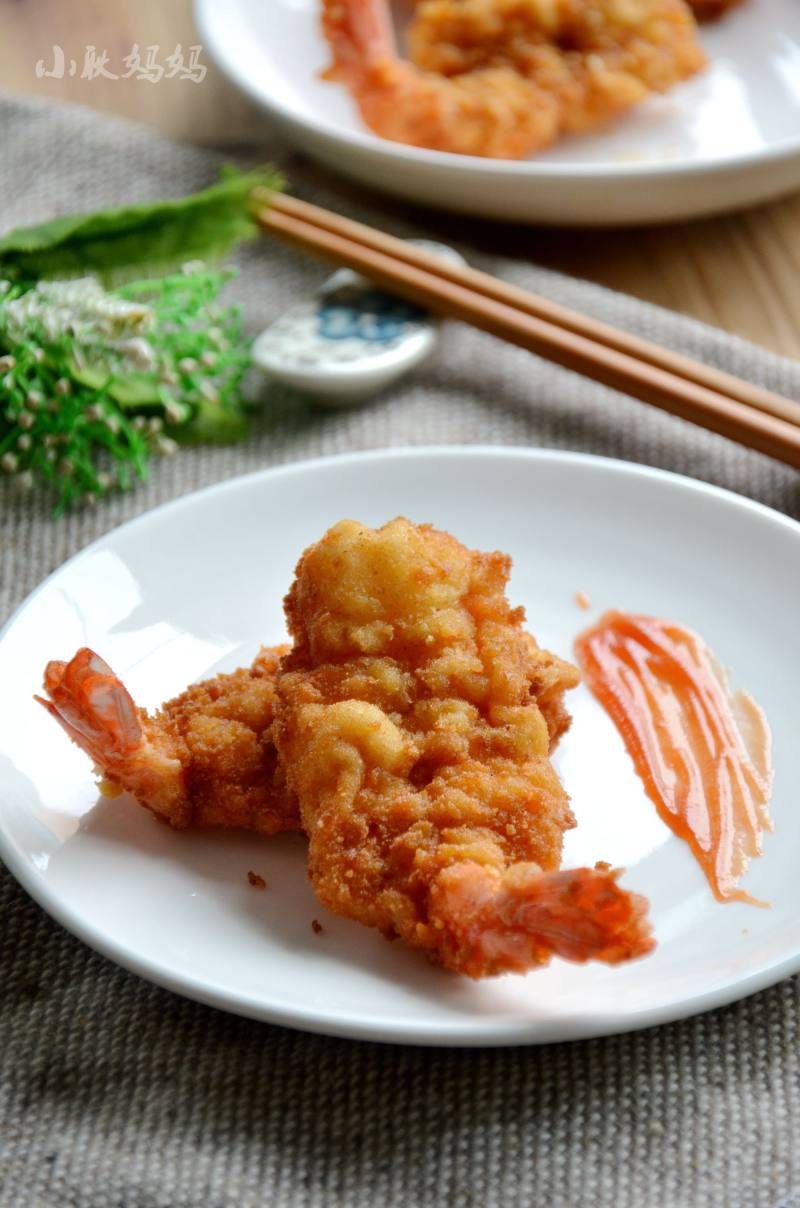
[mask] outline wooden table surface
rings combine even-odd
[[[787,199],[731,216],[627,232],[525,231],[520,250],[546,264],[700,318],[786,355],[800,357],[800,194]],[[3,88],[55,99],[75,100],[148,123],[177,138],[204,143],[245,142],[264,130],[263,118],[228,85],[203,53],[200,60],[209,70],[202,84],[176,78],[153,84],[141,79],[81,79],[87,45],[108,53],[109,68],[121,72],[120,64],[133,46],[158,45],[161,64],[179,42],[187,59],[189,46],[200,41],[191,18],[190,0],[0,0],[0,84]],[[36,65],[41,59],[40,73],[53,71],[53,46],[61,45],[68,61],[62,79],[36,73]],[[77,60],[75,76],[69,76],[69,58]]]

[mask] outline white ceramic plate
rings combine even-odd
[[[361,121],[346,89],[319,79],[329,55],[318,27],[318,0],[195,0],[195,12],[205,47],[231,79],[273,117],[297,145],[331,167],[398,196],[444,208],[494,218],[561,224],[608,225],[676,220],[750,205],[800,187],[800,4],[795,0],[752,0],[701,32],[712,65],[704,72],[665,96],[651,99],[603,131],[571,139],[527,162],[491,161],[403,146],[375,137]]]
[[[58,570],[21,608],[0,637],[0,854],[30,893],[61,923],[117,963],[184,995],[257,1018],[336,1035],[417,1043],[495,1045],[602,1035],[675,1019],[736,999],[800,969],[800,889],[796,853],[800,845],[800,745],[796,742],[800,525],[742,498],[662,472],[587,456],[536,451],[441,448],[382,452],[306,463],[235,480],[159,509],[109,534]],[[476,983],[433,969],[420,955],[321,910],[305,877],[303,838],[172,832],[127,798],[99,801],[87,759],[33,701],[45,661],[89,644],[109,660],[141,703],[152,707],[199,677],[250,662],[260,643],[277,643],[285,635],[280,602],[301,549],[344,515],[377,525],[399,513],[445,527],[474,547],[507,549],[515,558],[510,597],[526,606],[531,627],[544,644],[568,656],[574,636],[600,609],[616,606],[672,617],[698,629],[766,710],[775,734],[775,833],[745,879],[747,888],[772,908],[716,903],[689,849],[669,833],[646,798],[611,723],[583,687],[570,695],[575,724],[557,752],[557,765],[572,799],[579,826],[566,837],[565,866],[602,860],[625,866],[624,884],[648,894],[659,948],[646,960],[616,968],[555,963],[541,972]],[[573,600],[577,590],[589,594],[594,611],[582,612]],[[266,893],[247,884],[249,869],[266,877]]]

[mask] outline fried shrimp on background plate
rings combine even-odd
[[[84,647],[68,662],[49,662],[44,676],[48,699],[38,698],[69,736],[89,754],[110,785],[129,792],[145,807],[177,829],[215,827],[240,827],[266,834],[299,829],[297,802],[286,786],[271,736],[275,704],[275,677],[280,657],[288,648],[262,649],[251,667],[195,684],[152,715],[136,707],[126,688],[99,655]]]
[[[607,121],[654,92],[663,92],[700,70],[707,60],[697,40],[695,23],[683,0],[418,0],[408,32],[409,60],[399,58],[387,0],[321,0],[323,29],[334,58],[326,77],[346,84],[369,128],[387,139],[429,148],[478,156],[517,159],[547,147],[564,133],[586,131]]]
[[[507,65],[475,70],[452,80],[433,72],[427,72],[398,56],[389,13],[384,0],[322,0],[323,29],[334,58],[325,78],[343,83],[354,97],[364,122],[376,133],[392,141],[467,155],[517,159],[551,144],[558,137],[560,117],[557,99]]]
[[[644,899],[619,887],[616,874],[603,868],[559,871],[563,832],[574,824],[568,800],[548,757],[552,737],[527,673],[532,641],[523,629],[524,610],[512,608],[504,595],[511,561],[504,555],[471,552],[446,533],[398,519],[375,531],[349,520],[335,526],[303,555],[285,605],[294,646],[278,670],[275,738],[288,783],[298,797],[303,828],[309,837],[309,873],[317,895],[328,909],[401,938],[447,968],[474,977],[534,968],[556,955],[573,960],[622,961],[645,954],[652,946]],[[569,664],[552,661],[543,704],[559,715],[564,688],[574,686],[578,675]]]
[[[410,56],[419,67],[453,77],[481,68],[509,66],[557,98],[560,111],[560,133],[583,132],[603,123],[653,92],[664,92],[701,68],[706,60],[697,40],[695,25],[683,0],[419,0],[408,35]]]

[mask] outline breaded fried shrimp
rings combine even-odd
[[[321,0],[323,29],[334,58],[326,78],[343,82],[350,90],[368,127],[387,139],[428,148],[486,157],[518,159],[547,147],[565,133],[584,131],[602,124],[654,92],[663,92],[698,71],[705,63],[692,15],[682,0],[418,0],[408,34],[409,60],[398,55],[386,0]]]
[[[285,647],[263,648],[251,667],[195,684],[152,715],[137,708],[126,688],[104,661],[88,648],[80,649],[70,662],[49,662],[45,675],[46,698],[37,698],[77,744],[88,753],[109,784],[131,793],[139,803],[175,828],[240,827],[267,834],[300,828],[296,801],[285,784],[271,735],[275,703],[275,674]]]
[[[551,737],[543,702],[555,737],[564,724],[563,691],[577,681],[576,669],[542,654],[538,682],[531,676],[532,640],[523,630],[524,610],[511,607],[504,595],[510,564],[506,555],[471,552],[446,533],[398,519],[375,531],[349,520],[339,523],[303,555],[285,605],[294,646],[278,672],[275,738],[288,783],[298,797],[303,827],[309,838],[309,874],[319,898],[329,909],[402,939],[447,968],[475,977],[538,966],[555,956],[616,962],[646,953],[651,945],[644,900],[619,888],[616,874],[604,868],[559,872],[563,832],[574,824],[567,797],[549,760]]]

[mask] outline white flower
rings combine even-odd
[[[203,379],[198,384],[199,393],[208,401],[212,403],[218,402],[219,398],[219,393],[215,386],[208,379]]]
[[[175,425],[179,424],[185,419],[185,411],[182,405],[175,401],[171,401],[166,404],[164,409],[165,413],[165,417],[168,424]]]
[[[19,297],[3,304],[3,331],[13,345],[29,339],[32,328],[40,328],[48,342],[54,342],[66,333],[71,334],[80,346],[103,350],[113,341],[133,339],[141,336],[155,325],[155,315],[152,309],[141,302],[124,300],[107,292],[96,279],[90,277],[71,281],[43,281]]]
[[[154,370],[156,363],[156,354],[151,344],[143,337],[136,337],[115,343],[112,347],[120,353],[133,369],[147,372]]]

